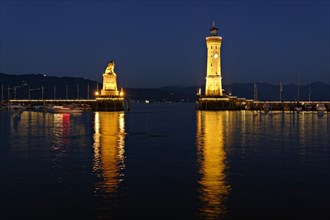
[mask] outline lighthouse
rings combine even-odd
[[[218,28],[216,28],[214,21],[210,31],[210,35],[206,37],[207,55],[206,79],[205,90],[205,96],[202,96],[200,90],[198,93],[198,99],[196,103],[196,108],[200,110],[210,110],[214,111],[229,110],[241,110],[246,109],[247,104],[247,100],[244,98],[240,98],[231,95],[223,94],[222,89],[221,57],[220,53],[221,49],[222,37],[218,35]]]
[[[210,36],[206,37],[207,55],[207,65],[206,78],[205,95],[208,96],[215,96],[219,97],[222,96],[222,87],[221,66],[221,61],[220,50],[222,41],[222,37],[218,35],[218,28],[215,27],[215,23],[213,22],[212,28],[210,30]]]

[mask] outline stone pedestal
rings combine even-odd
[[[117,76],[114,74],[109,74],[105,73],[104,75],[103,73],[103,87],[101,91],[101,95],[104,96],[118,96],[119,94],[117,87]]]

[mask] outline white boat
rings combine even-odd
[[[8,108],[12,110],[21,110],[22,111],[27,110],[27,106],[21,105],[8,105]]]
[[[84,111],[85,110],[81,107],[72,105],[66,105],[64,106],[54,106],[50,108],[49,109],[50,112],[57,113],[79,113]]]
[[[321,104],[317,104],[316,106],[316,110],[319,111],[323,112],[328,110],[327,109],[325,105],[326,104],[319,103]]]
[[[303,108],[301,104],[299,102],[295,105],[297,106],[294,106],[294,110],[298,112],[302,111]]]

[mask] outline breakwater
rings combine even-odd
[[[40,99],[30,100],[29,99],[21,100],[9,100],[9,106],[18,105],[29,107],[38,106],[43,106],[45,107],[53,105],[67,105],[74,104],[79,105],[87,110],[102,111],[123,111],[125,107],[125,103],[124,98],[119,97],[113,98],[112,98],[106,97],[108,98],[86,99],[62,99],[64,100],[58,99],[59,100],[53,99],[44,100]]]
[[[293,101],[262,101],[248,100],[243,98],[231,97],[200,97],[196,102],[196,109],[201,110],[272,110],[295,111],[299,110],[306,111],[316,111],[321,109],[326,111],[330,111],[330,101],[299,101],[301,102]]]

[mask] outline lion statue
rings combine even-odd
[[[105,72],[107,74],[112,74],[116,75],[114,71],[115,62],[114,61],[110,61],[107,66]]]

